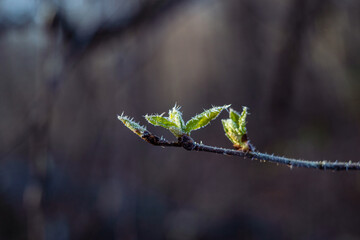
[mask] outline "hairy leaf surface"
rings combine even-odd
[[[118,119],[127,127],[133,132],[139,136],[141,137],[143,135],[145,131],[147,131],[145,126],[142,126],[138,123],[134,121],[128,117],[122,114],[123,115],[118,115]]]
[[[229,119],[223,119],[222,122],[225,133],[225,134],[233,144],[236,148],[240,149],[245,150],[245,151],[250,149],[249,144],[247,137],[246,121],[247,111],[248,107],[243,107],[243,110],[241,114],[232,109],[230,109],[229,114]]]
[[[230,118],[236,125],[238,128],[238,125],[241,114],[234,110],[235,109],[230,108],[229,112],[229,116]]]
[[[243,107],[243,110],[239,119],[237,123],[239,128],[239,132],[240,130],[241,134],[245,134],[247,133],[246,124],[246,117],[248,113],[247,110],[248,108],[247,107]]]
[[[231,119],[222,119],[223,129],[224,127],[225,134],[231,142],[235,145],[240,145],[241,143],[241,135],[239,131],[238,130],[237,124]]]
[[[214,107],[210,109],[206,110],[200,114],[199,114],[195,116],[186,123],[185,129],[185,133],[189,134],[190,132],[204,127],[210,123],[210,121],[215,119],[222,111],[230,106],[231,105],[223,105],[225,106]]]
[[[174,127],[177,128],[177,125],[173,122],[171,121],[167,118],[162,116],[162,114],[160,115],[145,115],[146,120],[150,123],[156,126],[159,126],[163,127],[167,129],[174,128]]]
[[[182,113],[179,111],[180,107],[176,105],[171,109],[169,111],[169,120],[172,122],[176,124],[179,129],[184,130],[185,126],[182,116]]]

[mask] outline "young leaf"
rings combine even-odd
[[[223,105],[225,106],[214,107],[210,109],[206,110],[202,113],[195,116],[186,123],[185,129],[185,133],[190,134],[190,132],[198,129],[204,127],[210,123],[210,121],[215,119],[222,111],[230,106],[231,105]]]
[[[248,113],[247,111],[248,109],[247,107],[243,107],[243,110],[239,119],[237,123],[240,131],[243,135],[247,133],[246,124],[246,117]]]
[[[165,128],[168,129],[172,127],[175,127],[176,129],[177,125],[173,122],[171,121],[167,118],[162,116],[163,114],[159,115],[145,115],[146,120],[150,123],[156,126],[160,126]]]
[[[182,129],[178,127],[178,125],[170,119],[162,116],[163,114],[159,115],[145,115],[146,120],[150,123],[156,126],[160,126],[170,130],[171,133],[177,137],[179,137],[184,134]],[[181,118],[181,115],[180,116]],[[174,119],[174,116],[173,117]]]
[[[145,127],[140,125],[141,124],[137,123],[128,117],[122,114],[120,115],[118,115],[118,119],[127,127],[136,134],[141,137],[143,136],[145,131],[147,131]]]
[[[180,107],[175,105],[170,111],[169,109],[169,120],[174,123],[176,124],[179,129],[184,130],[185,125],[182,117],[182,113],[179,111]]]
[[[230,108],[229,112],[229,116],[230,118],[236,125],[238,128],[238,124],[241,114],[234,110],[235,109]]]
[[[230,109],[229,114],[230,118],[225,120],[223,118],[222,122],[225,133],[225,134],[233,144],[235,148],[240,149],[238,150],[248,151],[252,149],[253,148],[249,142],[247,136],[246,121],[247,111],[248,107],[243,107],[243,110],[241,114],[240,114],[232,109]]]
[[[184,134],[183,130],[178,128],[179,127],[170,127],[169,129],[172,134],[176,137],[178,138],[182,136],[183,134],[184,136]]]
[[[241,138],[239,132],[237,131],[237,127],[235,122],[231,119],[222,119],[223,129],[224,127],[225,134],[228,138],[233,144],[234,145],[240,145],[241,141]]]

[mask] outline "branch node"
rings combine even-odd
[[[196,145],[193,139],[189,136],[185,134],[180,137],[179,138],[178,140],[182,147],[187,150],[190,151],[194,150],[194,149]]]

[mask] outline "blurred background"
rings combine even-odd
[[[0,0],[0,239],[169,239],[173,240],[214,239],[360,239],[360,172],[337,172],[295,168],[208,153],[188,152],[183,149],[155,147],[147,144],[123,126],[115,116],[123,111],[143,124],[145,113],[164,113],[176,103],[182,106],[185,120],[213,105],[231,104],[234,109],[249,106],[248,131],[251,141],[260,151],[310,160],[360,161],[360,1],[352,0],[141,0]],[[191,134],[196,141],[215,146],[230,147],[218,118],[210,126]],[[149,126],[148,130],[173,140],[171,135],[162,129]],[[228,118],[223,112],[220,118]]]

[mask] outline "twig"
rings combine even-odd
[[[206,145],[197,143],[188,135],[184,135],[178,138],[178,142],[170,142],[163,138],[157,136],[153,134],[148,131],[145,131],[141,138],[152,145],[161,146],[178,147],[182,147],[189,151],[201,151],[208,152],[225,155],[242,157],[257,160],[265,161],[274,163],[287,165],[291,167],[298,167],[311,168],[323,170],[360,170],[360,163],[358,162],[354,163],[350,161],[348,162],[311,161],[294,159],[267,154],[255,151],[242,151],[211,146]]]

